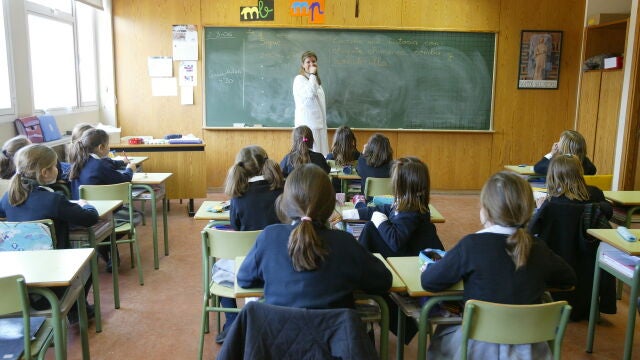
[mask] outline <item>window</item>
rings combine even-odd
[[[81,102],[82,105],[95,104],[97,101],[97,62],[95,42],[95,32],[94,10],[89,6],[80,3],[76,3],[76,16],[79,59],[80,88]]]
[[[26,3],[27,13],[27,23],[29,38],[29,50],[33,96],[33,105],[36,110],[67,108],[75,108],[80,106],[95,105],[97,101],[97,58],[96,54],[94,8],[68,0],[30,0]]]
[[[73,28],[72,24],[62,22],[55,19],[47,18],[38,15],[28,14],[29,39],[34,107],[40,110],[54,108],[73,107],[77,106],[75,59],[74,49]]]
[[[9,71],[8,52],[9,47],[7,33],[5,27],[6,25],[4,13],[4,2],[0,0],[0,114],[8,114],[13,113],[12,92],[12,83],[11,72]]]

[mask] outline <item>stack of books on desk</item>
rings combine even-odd
[[[622,273],[624,275],[628,277],[632,277],[635,270],[635,266],[640,263],[640,257],[629,255],[621,251],[610,245],[601,242],[601,247],[603,247],[601,254],[601,261],[606,264]]]

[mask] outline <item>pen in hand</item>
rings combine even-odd
[[[129,163],[130,161],[125,151],[123,150],[122,154],[124,158],[125,163]]]

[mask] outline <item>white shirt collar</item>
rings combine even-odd
[[[264,180],[264,176],[262,175],[258,175],[260,176],[255,176],[250,178],[248,181],[249,182],[255,182]]]
[[[515,227],[507,227],[499,225],[493,225],[491,226],[483,229],[477,232],[478,233],[494,233],[507,235],[511,235],[515,232],[517,228]]]
[[[96,159],[100,160],[101,158],[101,157],[94,153],[90,153],[90,156]]]
[[[46,186],[40,185],[39,188],[46,190],[50,192],[54,192],[55,191],[51,188]]]

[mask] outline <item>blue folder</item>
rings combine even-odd
[[[38,117],[43,134],[44,140],[46,142],[60,139],[61,135],[56,122],[55,118],[51,115],[38,115]]]
[[[10,360],[19,359],[24,351],[24,343],[23,336],[24,332],[23,323],[23,318],[19,317],[20,318],[6,318],[0,319],[0,359],[5,360]],[[32,339],[45,321],[45,317],[30,317],[30,334]]]

